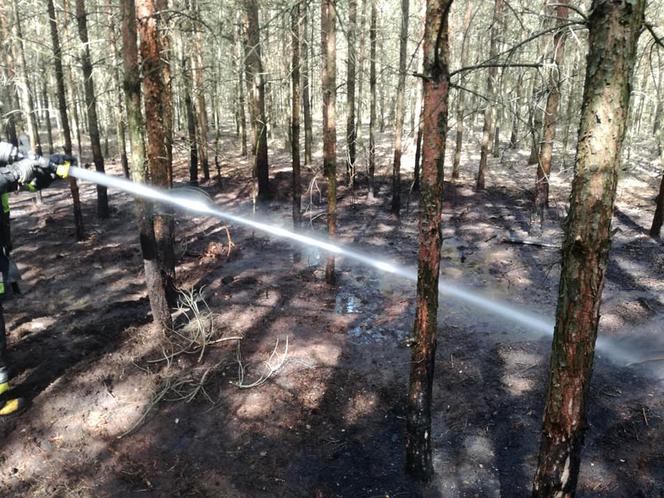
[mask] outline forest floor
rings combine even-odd
[[[111,191],[112,218],[95,220],[95,188],[81,185],[88,239],[76,244],[67,185],[44,190],[42,204],[35,204],[28,193],[11,197],[16,260],[23,273],[23,295],[5,304],[16,390],[31,401],[29,409],[21,418],[0,421],[0,496],[439,497],[518,497],[528,495],[536,462],[551,339],[446,298],[441,302],[433,413],[435,481],[422,489],[404,475],[405,411],[410,352],[407,341],[414,320],[414,284],[340,259],[338,287],[330,288],[323,281],[324,256],[237,225],[228,226],[234,245],[230,253],[223,221],[177,215],[178,283],[182,289],[199,289],[212,314],[201,319],[211,321],[217,338],[240,336],[246,385],[260,378],[266,359],[278,370],[261,386],[238,388],[238,341],[232,340],[209,345],[204,354],[181,355],[165,362],[175,337],[152,334],[131,198]],[[596,357],[578,496],[664,497],[664,250],[647,236],[660,169],[652,143],[637,144],[621,178],[601,323],[602,348]],[[552,201],[542,238],[550,247],[506,243],[506,239],[528,239],[530,192],[535,170],[524,151],[505,151],[500,159],[491,159],[486,191],[477,194],[472,188],[478,155],[474,142],[464,151],[461,181],[445,187],[442,277],[548,317],[554,314],[560,267],[561,226],[573,171],[559,168],[552,176]],[[413,196],[399,221],[388,214],[389,180],[383,175],[378,200],[368,201],[361,182],[355,192],[340,188],[339,239],[372,255],[414,266],[417,246],[417,198]],[[251,213],[250,163],[238,156],[231,136],[225,140],[221,180],[201,185],[223,210]],[[289,156],[284,150],[271,154],[274,198],[268,209],[270,218],[290,227]],[[322,195],[315,189],[305,200],[309,228],[324,233]],[[384,175],[388,170],[391,141],[387,134],[380,147]],[[176,320],[181,334],[192,327],[181,313]],[[187,166],[179,161],[175,177],[184,184]],[[403,164],[413,164],[411,150]]]

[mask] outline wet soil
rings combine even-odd
[[[240,337],[245,386],[261,378],[269,362],[278,372],[256,387],[239,389],[238,348],[235,339],[210,345],[204,354],[180,355],[167,362],[169,338],[152,330],[130,197],[111,191],[112,218],[95,220],[94,186],[81,185],[88,239],[76,243],[67,189],[63,184],[46,190],[39,205],[27,193],[11,197],[16,260],[23,273],[22,295],[5,304],[16,391],[31,401],[22,417],[0,421],[0,496],[445,497],[516,497],[528,495],[535,464],[546,385],[550,338],[445,298],[441,304],[433,414],[435,480],[425,487],[410,481],[403,471],[406,392],[415,296],[413,283],[340,259],[337,288],[324,284],[325,255],[216,220],[176,214],[179,287],[201,290],[217,338]],[[661,244],[647,237],[660,166],[653,162],[652,144],[645,143],[624,167],[614,224],[615,234],[602,311],[602,348],[598,353],[590,393],[589,412],[578,497],[664,497],[664,339],[664,252]],[[558,168],[552,176],[552,201],[541,238],[529,236],[530,187],[535,173],[524,151],[507,151],[492,161],[485,193],[472,191],[476,150],[465,150],[461,182],[446,185],[442,275],[495,299],[508,301],[550,318],[554,314],[560,265],[561,228],[572,171]],[[382,176],[379,198],[368,201],[362,180],[354,191],[339,189],[339,240],[374,255],[410,266],[416,264],[417,196],[404,181],[405,206],[400,220],[389,215],[389,180]],[[250,165],[237,155],[233,136],[227,135],[221,162],[222,177],[201,185],[221,208],[252,215]],[[271,144],[274,198],[261,215],[290,227],[288,153]],[[324,181],[317,169],[306,171],[306,229],[324,234]],[[154,397],[179,379],[191,380],[156,403]],[[390,138],[386,136],[382,146],[384,172],[388,172]],[[179,161],[175,177],[184,183],[187,165]],[[181,311],[175,317],[180,330],[190,326]],[[542,246],[508,243],[522,240],[546,243]],[[412,164],[412,149],[403,162]]]

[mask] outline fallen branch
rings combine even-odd
[[[560,246],[543,242],[526,240],[522,239],[508,238],[504,238],[500,241],[503,243],[517,245],[526,245],[538,247],[547,248],[560,249]]]

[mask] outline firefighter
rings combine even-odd
[[[51,155],[49,159],[22,153],[10,143],[0,142],[0,196],[2,212],[0,218],[0,271],[2,275],[0,282],[0,301],[7,299],[13,293],[18,293],[18,270],[9,257],[12,247],[9,226],[9,192],[20,190],[37,191],[49,186],[57,176],[65,177],[69,164],[75,164],[75,157],[59,154]],[[22,398],[11,396],[9,382],[5,326],[2,305],[0,303],[0,417],[16,414],[26,405]]]

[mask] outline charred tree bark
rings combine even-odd
[[[64,73],[62,63],[62,55],[53,0],[46,0],[48,13],[51,38],[54,57],[53,57],[55,73],[57,99],[64,144],[64,153],[72,155],[72,145],[71,132],[67,109],[65,83]],[[70,177],[69,179],[70,191],[72,196],[76,237],[80,242],[85,237],[79,192],[76,178]]]
[[[191,70],[187,62],[187,55],[188,51],[184,49],[187,45],[183,39],[183,49],[180,55],[181,59],[181,65],[184,105],[186,113],[187,127],[190,154],[189,163],[189,183],[194,186],[198,185],[199,165],[196,115],[193,102],[191,96]]]
[[[258,11],[258,0],[244,0],[245,48],[245,61],[247,72],[247,85],[250,89],[250,101],[251,115],[253,122],[255,153],[254,175],[258,184],[256,197],[259,201],[264,202],[269,199],[269,167],[268,163],[267,126],[265,107],[265,87],[264,74],[261,55],[259,18]]]
[[[407,410],[406,447],[406,471],[418,480],[429,481],[433,475],[431,437],[431,407],[435,354],[437,343],[438,288],[441,247],[442,243],[441,224],[445,148],[448,125],[449,65],[449,51],[447,18],[453,0],[428,0],[427,5],[423,49],[424,93],[423,97],[424,115],[423,160],[420,187],[420,207],[417,296],[416,301],[416,315],[413,334],[414,344],[411,351],[410,379]]]
[[[496,116],[496,106],[495,101],[498,81],[497,83],[498,67],[489,67],[488,72],[485,94],[489,100],[486,105],[484,113],[484,120],[480,161],[476,185],[476,190],[483,190],[485,187],[485,178],[488,160],[492,145]],[[494,14],[491,31],[490,40],[490,54],[489,56],[492,60],[498,52],[498,42],[499,30],[502,23],[502,13],[504,0],[495,0],[494,9]]]
[[[572,497],[575,493],[583,441],[587,395],[591,376],[604,278],[611,241],[611,226],[622,147],[629,110],[630,86],[639,34],[644,22],[645,0],[593,0],[589,21],[589,48],[575,170],[564,242],[560,285],[550,366],[549,388],[546,402],[538,465],[533,488],[533,497]]]
[[[150,180],[155,185],[167,189],[170,185],[169,158],[166,133],[168,125],[165,121],[167,114],[165,108],[168,104],[163,100],[166,93],[163,76],[158,20],[154,0],[138,0],[136,4],[138,18],[137,23],[143,72],[143,87],[145,114],[147,125],[147,156]],[[177,294],[175,282],[174,232],[173,216],[161,213],[154,216],[154,231],[157,247],[158,261],[167,299],[170,305],[175,305]]]
[[[368,192],[368,198],[372,199],[377,195],[377,191],[375,181],[375,168],[376,164],[375,153],[375,132],[377,115],[376,114],[376,67],[377,45],[377,13],[376,0],[371,0],[370,27],[370,58],[369,62],[370,66],[369,76],[370,98],[369,144],[369,156],[368,173],[369,177]]]
[[[327,222],[328,238],[333,239],[336,234],[336,145],[336,114],[335,110],[336,100],[336,0],[323,0],[321,6],[321,37],[323,64],[322,73],[323,113],[323,163],[325,175],[328,183],[327,190]],[[327,258],[326,271],[326,282],[332,286],[336,279],[335,270],[335,257],[331,255]]]
[[[292,166],[292,207],[293,225],[297,229],[301,226],[301,191],[300,136],[301,95],[300,68],[301,30],[301,8],[300,4],[296,4],[292,9],[291,14],[291,44],[292,48],[291,61],[291,144]]]
[[[89,47],[87,23],[87,16],[85,6],[85,0],[76,0],[76,14],[79,37],[82,45],[81,50],[80,57],[84,83],[84,89],[87,112],[89,134],[93,159],[96,172],[105,173],[104,160],[102,153],[97,113],[97,109],[93,76],[93,69]],[[102,219],[109,218],[109,208],[108,203],[107,188],[103,186],[97,185],[97,216]]]
[[[534,215],[532,224],[541,230],[545,217],[545,210],[549,205],[549,177],[551,170],[553,151],[553,144],[560,100],[560,86],[561,82],[560,73],[564,59],[565,41],[565,32],[562,28],[554,33],[551,61],[548,78],[548,93],[543,120],[543,133],[540,147],[534,198]],[[560,0],[555,9],[556,22],[559,28],[567,22],[569,9],[566,7],[570,0]]]
[[[392,192],[391,211],[394,215],[399,216],[401,205],[401,175],[402,137],[404,124],[405,104],[405,83],[407,58],[408,38],[408,30],[409,0],[401,0],[400,52],[399,63],[399,71],[397,89],[394,134],[394,150],[392,180]]]
[[[658,195],[656,199],[656,208],[649,234],[654,238],[659,238],[661,235],[661,229],[664,222],[664,173],[663,173]],[[660,155],[662,158],[662,164],[664,164],[664,146],[662,146],[662,152]]]
[[[131,148],[131,171],[133,182],[146,183],[148,176],[145,145],[145,127],[141,107],[141,87],[137,43],[135,0],[121,0],[122,14],[122,26],[125,105],[127,110],[128,132]],[[143,259],[147,290],[153,317],[153,326],[163,333],[172,329],[172,320],[165,292],[165,286],[160,268],[154,230],[151,205],[139,198],[136,201],[136,216],[140,237],[140,243]]]

